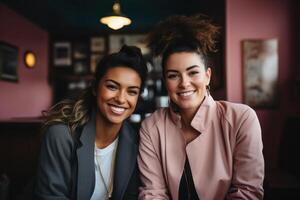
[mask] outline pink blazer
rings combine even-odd
[[[174,112],[169,108],[160,109],[144,120],[140,130],[140,142],[138,162],[141,175],[142,185],[140,189],[139,199],[170,199],[177,200],[178,198],[180,180],[184,170],[185,159],[189,159],[195,187],[198,195],[201,200],[233,199],[248,199],[254,200],[263,198],[264,162],[262,151],[263,147],[259,122],[255,113],[250,107],[242,104],[236,104],[223,101],[214,101],[212,97],[208,95],[200,107],[191,123],[194,128],[199,131],[200,135],[186,146],[184,140],[181,130],[181,123],[180,116]]]

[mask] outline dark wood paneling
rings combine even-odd
[[[5,174],[9,177],[10,181],[10,193],[12,198],[16,197],[17,195],[21,193],[25,186],[31,181],[34,176],[36,169],[38,158],[40,146],[41,136],[41,122],[36,121],[34,122],[0,122],[0,174]]]

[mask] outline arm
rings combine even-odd
[[[239,199],[256,200],[263,199],[263,190],[264,168],[264,160],[262,151],[263,147],[261,135],[261,130],[259,122],[255,113],[252,109],[248,109],[242,116],[240,125],[238,128],[236,138],[236,144],[234,149],[233,162],[233,172],[232,183],[227,195],[225,199]]]
[[[142,125],[140,132],[140,141],[138,161],[139,168],[142,185],[140,188],[139,199],[149,199],[153,200],[164,199],[169,199],[168,194],[168,190],[164,179],[164,175],[162,169],[162,164],[160,158],[156,152],[153,144],[149,134]]]
[[[71,173],[71,164],[72,150],[73,142],[67,126],[63,125],[54,125],[49,127],[44,136],[43,141],[41,146],[40,157],[38,165],[37,177],[36,182],[35,195],[37,199],[48,200],[63,200],[70,199]]]

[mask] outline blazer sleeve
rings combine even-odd
[[[49,127],[45,133],[42,143],[41,148],[36,180],[35,195],[37,199],[46,200],[63,200],[70,199],[71,175],[71,162],[73,143],[72,137],[70,134],[67,126],[60,124],[62,125],[53,125]]]
[[[237,126],[236,144],[235,145],[233,159],[233,172],[232,183],[227,195],[225,199],[239,199],[256,200],[263,199],[263,195],[264,163],[263,152],[262,154],[263,147],[260,124],[256,115],[255,111],[249,108],[243,114],[241,118],[239,126]]]
[[[164,200],[169,199],[167,187],[164,178],[164,174],[163,174],[161,161],[156,151],[152,141],[149,133],[146,127],[142,126],[140,130],[140,143],[139,148],[138,163],[142,185],[140,188],[139,199],[144,200]]]

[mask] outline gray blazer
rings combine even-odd
[[[34,192],[37,199],[50,200],[64,200],[69,199],[86,200],[90,199],[93,193],[95,185],[94,149],[95,135],[95,115],[80,131],[79,129],[74,136],[71,136],[68,126],[61,124],[53,125],[48,128],[43,139],[41,148],[40,157],[37,174],[36,187]],[[138,168],[137,167],[138,139],[138,135],[130,126],[127,122],[124,122],[119,133],[119,141],[116,156],[114,183],[112,198],[113,200],[130,199],[137,199],[138,195],[138,188],[140,184]]]

